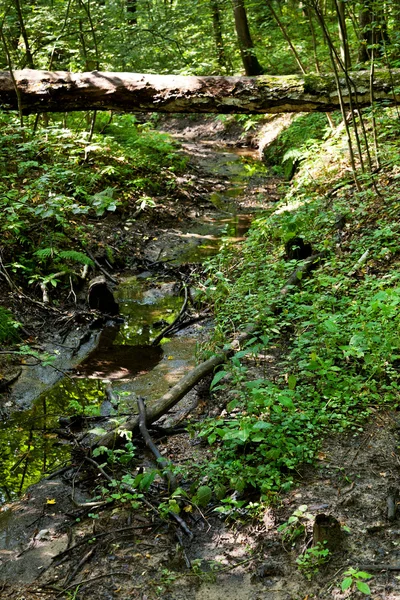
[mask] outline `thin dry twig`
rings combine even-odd
[[[189,295],[188,294],[188,289],[185,285],[184,290],[184,295],[185,295],[183,304],[179,313],[173,322],[166,327],[153,341],[151,345],[154,346],[158,345],[163,338],[170,332],[174,329],[176,325],[180,320],[185,312],[188,302]]]

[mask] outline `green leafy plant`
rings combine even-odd
[[[371,593],[370,587],[366,582],[366,580],[370,579],[374,576],[364,571],[357,570],[353,568],[350,568],[344,572],[345,578],[341,581],[340,587],[343,592],[349,590],[357,590],[363,594],[368,595]]]
[[[78,594],[80,586],[78,585],[75,590],[71,591],[66,591],[66,596],[68,600],[78,600]]]
[[[328,563],[331,557],[330,551],[320,542],[312,547],[307,549],[303,554],[296,559],[296,561],[298,568],[307,580],[311,580],[319,571],[320,567]]]
[[[19,338],[19,334],[18,330],[20,325],[12,316],[11,312],[0,306],[0,344],[16,342]]]
[[[308,505],[302,505],[297,509],[296,509],[286,522],[280,525],[277,529],[281,533],[283,542],[292,544],[301,536],[305,534],[307,523],[310,523],[313,519],[312,514],[308,512]]]

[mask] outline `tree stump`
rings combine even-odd
[[[321,513],[316,516],[313,529],[313,546],[317,545],[319,542],[322,544],[332,552],[337,551],[341,545],[342,537],[342,533],[340,523],[335,517]]]
[[[117,302],[115,301],[114,296],[108,285],[104,276],[99,276],[89,281],[88,296],[88,303],[91,309],[99,310],[101,312],[109,315],[114,316],[119,314],[119,307]]]

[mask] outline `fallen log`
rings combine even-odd
[[[147,424],[154,422],[174,406],[204,377],[225,361],[233,350],[233,347],[228,350],[212,357],[200,364],[187,374],[165,394],[152,406],[148,407],[146,414],[146,420]],[[135,431],[139,429],[139,424],[140,418],[138,415],[120,425],[117,429],[107,433],[98,440],[95,445],[110,447],[115,444],[119,435],[119,431]]]
[[[20,111],[24,114],[97,110],[110,110],[132,112],[251,114],[294,112],[329,112],[340,108],[338,93],[334,75],[330,73],[279,76],[265,75],[250,77],[160,75],[94,71],[85,73],[55,72],[26,69],[13,71],[12,75],[7,71],[0,72],[0,108],[5,111]],[[386,105],[400,103],[400,69],[392,70],[390,78],[385,70],[376,69],[373,78],[374,102],[384,101]],[[356,91],[358,107],[370,106],[370,71],[350,72],[351,89],[349,93],[345,77],[339,78],[344,105],[349,106],[351,93]]]
[[[327,252],[320,252],[322,253],[315,254],[311,256],[307,259],[303,261],[301,265],[297,267],[289,277],[280,291],[280,295],[285,295],[290,292],[293,287],[301,285],[302,280],[303,276],[309,273],[320,265],[321,260],[327,256]]]
[[[223,363],[239,349],[241,344],[252,336],[257,331],[257,324],[248,326],[246,331],[242,333],[235,339],[221,352],[213,356],[197,366],[187,374],[154,404],[146,410],[146,423],[148,425],[156,421],[174,406],[202,379],[207,375],[213,372],[216,367]],[[284,295],[290,292],[297,285],[301,283],[301,278],[298,274],[300,273],[305,274],[310,272],[319,265],[327,253],[323,252],[312,256],[297,267],[281,289],[279,294]],[[94,447],[102,446],[111,447],[116,443],[120,433],[128,431],[133,432],[139,430],[140,415],[136,415],[124,423],[119,425],[113,430],[108,432],[93,444]],[[274,312],[278,310],[278,305],[273,305],[270,309]]]

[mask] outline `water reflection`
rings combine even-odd
[[[103,382],[95,380],[73,380],[65,378],[50,390],[42,394],[34,403],[31,409],[21,412],[16,412],[4,422],[0,423],[0,454],[2,458],[0,462],[0,503],[14,499],[19,495],[30,485],[39,481],[42,477],[58,468],[62,464],[68,461],[70,454],[70,445],[58,437],[58,430],[60,429],[59,416],[76,414],[77,410],[81,412],[99,413],[100,407],[105,398]]]

